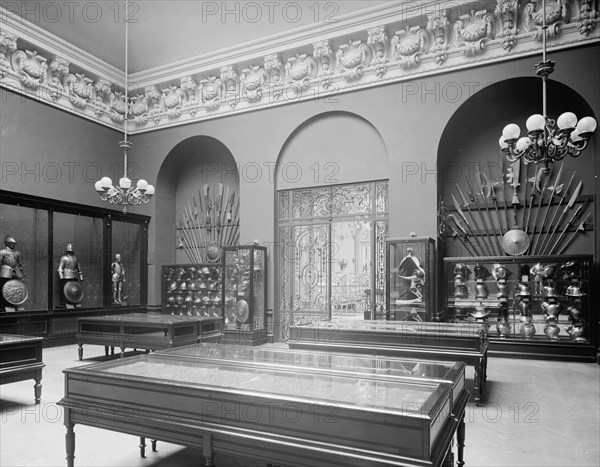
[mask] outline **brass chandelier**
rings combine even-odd
[[[587,116],[578,120],[575,114],[571,112],[566,112],[560,115],[556,121],[547,117],[547,105],[546,92],[547,78],[554,70],[555,62],[546,59],[546,34],[548,28],[546,24],[546,4],[543,0],[542,46],[543,52],[542,61],[535,65],[536,75],[542,77],[542,92],[543,114],[534,114],[527,119],[526,124],[528,135],[519,138],[521,130],[518,125],[511,123],[505,126],[499,141],[501,151],[511,163],[521,159],[527,164],[543,164],[546,173],[551,163],[561,160],[568,155],[575,157],[579,156],[586,147],[597,126],[596,120],[592,117]]]
[[[128,1],[125,1],[125,8],[126,14],[124,19],[125,25],[125,87],[124,95],[125,99],[124,122],[124,140],[119,143],[123,153],[123,177],[119,179],[118,185],[113,185],[112,180],[106,176],[95,182],[95,188],[102,200],[107,201],[112,204],[117,204],[123,206],[123,212],[127,213],[128,206],[147,204],[155,193],[155,187],[143,179],[139,179],[134,185],[131,179],[127,177],[128,159],[128,152],[131,148],[132,144],[128,139],[128,134],[127,130],[129,105],[128,96],[128,25],[129,21],[128,16]]]

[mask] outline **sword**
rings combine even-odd
[[[462,210],[459,203],[453,194],[451,194],[452,199],[455,207],[460,216],[462,217],[469,230],[469,231],[474,238],[477,243],[478,246],[481,250],[481,254],[480,252],[479,256],[483,256],[485,255],[483,246],[480,242],[480,239],[475,235],[465,214]]]
[[[563,201],[569,191],[572,182],[575,175],[574,171],[566,188],[562,193],[561,199],[560,199],[558,204],[555,210],[552,218],[549,224],[549,227],[542,243],[540,246],[540,254],[544,254],[545,251],[550,238],[550,232],[552,228],[555,224],[554,223],[559,212]]]
[[[558,220],[554,226],[553,231],[551,235],[555,235],[567,212],[574,204],[577,198],[582,187],[582,181],[580,181],[578,185],[574,191],[569,201],[560,215]],[[548,253],[549,255],[556,245],[551,248]],[[549,241],[548,246],[551,245]]]
[[[551,249],[548,255],[552,255],[553,251],[557,248],[561,241],[564,235],[567,230],[572,224],[577,217],[583,206],[584,205],[580,204],[573,215],[567,223],[567,224],[561,233],[559,237]]]
[[[456,235],[461,242],[465,247],[471,256],[478,256],[476,251],[473,246],[473,245],[467,235],[466,231],[458,219],[453,214],[449,214],[445,217],[448,219],[452,219],[456,225],[463,233],[465,240],[469,242],[469,244],[473,249],[474,253],[468,248],[466,243],[461,238],[459,233],[448,224],[453,233],[453,237]]]
[[[457,183],[457,187],[460,196],[463,202],[463,207],[465,207],[469,213],[473,220],[473,222],[478,231],[483,232],[483,228],[480,228],[477,222],[475,217],[470,209],[470,203],[465,196],[461,189]],[[482,239],[480,240],[485,247],[486,252],[490,256],[494,256],[490,249],[489,245]],[[477,238],[480,236],[473,235]],[[483,247],[482,252],[483,254]]]
[[[531,255],[536,255],[536,248],[538,245],[538,241],[543,233],[544,229],[551,206],[554,195],[559,184],[564,162],[562,162],[553,184],[548,202],[543,220],[541,224],[540,234],[535,239],[533,243]]]
[[[561,255],[574,239],[576,235],[577,235],[579,231],[585,231],[585,229],[584,225],[588,218],[591,216],[592,212],[590,211],[577,228],[569,238],[566,242],[565,244],[557,254]]]
[[[482,176],[479,167],[479,163],[476,166],[476,177],[477,185],[480,191],[478,194],[482,197],[482,200],[484,204],[489,224],[497,249],[497,255],[502,255],[502,249],[499,241],[497,236],[493,220],[490,212],[488,207],[487,196],[483,185],[481,180]]]

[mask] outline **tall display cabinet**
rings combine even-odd
[[[403,238],[386,239],[386,260],[387,276],[386,299],[386,319],[393,321],[432,321],[437,320],[435,291],[436,287],[435,240],[429,237],[403,237]]]
[[[47,344],[62,344],[74,341],[78,317],[145,311],[147,303],[147,236],[150,217],[65,202],[0,190],[0,240],[4,242],[7,236],[15,240],[16,244],[0,245],[11,255],[18,251],[23,268],[3,274],[1,286],[2,294],[0,306],[0,332],[44,337]],[[118,281],[119,291],[114,288],[113,276],[118,253],[119,268],[124,274]],[[74,267],[74,256],[79,267]]]
[[[259,345],[267,342],[266,317],[266,247],[250,245],[246,246],[227,246],[223,248],[224,288],[224,342],[250,345]]]

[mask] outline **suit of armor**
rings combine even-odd
[[[61,257],[59,261],[58,272],[60,279],[69,280],[76,280],[83,281],[83,276],[81,271],[79,265],[78,261],[75,255],[71,244],[67,244],[65,250],[65,254]]]
[[[6,236],[4,242],[5,246],[6,247],[0,250],[0,278],[10,279],[15,277],[20,279],[24,276],[23,271],[22,257],[19,251],[14,249],[17,241],[11,236]]]
[[[113,299],[115,303],[121,303],[122,297],[121,298],[122,283],[124,279],[125,275],[125,269],[121,262],[121,258],[120,254],[115,254],[115,260],[111,266],[112,275],[111,277],[113,284]]]

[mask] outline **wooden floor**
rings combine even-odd
[[[489,358],[487,391],[480,408],[471,403],[467,406],[465,461],[467,466],[514,467],[564,466],[577,467],[600,466],[600,366],[594,364]],[[105,360],[103,346],[85,346],[84,361],[78,361],[76,344],[62,347],[44,349],[44,363],[42,402],[39,406],[34,405],[33,380],[0,386],[0,467],[49,466],[65,466],[64,430],[61,408],[55,404],[63,395],[63,369]],[[75,427],[76,439],[75,466],[122,467],[198,467],[203,466],[200,453],[196,450],[158,442],[158,452],[148,452],[145,460],[139,457],[138,438],[80,425]],[[216,467],[251,467],[265,465],[259,462],[216,456]],[[467,368],[468,376],[472,381],[472,369]]]

